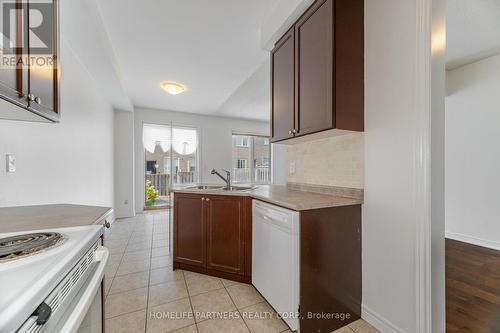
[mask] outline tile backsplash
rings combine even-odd
[[[338,186],[356,188],[363,188],[364,184],[364,133],[352,133],[347,135],[335,136],[296,144],[287,147],[288,182],[319,185]],[[295,163],[295,168],[290,168],[291,163]]]

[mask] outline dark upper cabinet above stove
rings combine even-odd
[[[41,2],[33,1],[22,1],[18,0],[4,4],[4,10],[8,10],[15,14],[8,16],[15,21],[8,27],[15,27],[16,32],[2,31],[3,35],[0,72],[0,119],[5,119],[50,122],[58,122],[60,118],[60,104],[59,81],[60,74],[59,53],[59,0]],[[36,13],[37,18],[41,12],[42,22],[38,27],[29,29],[30,23],[35,19],[30,16]],[[2,25],[1,29],[7,29],[7,25]]]
[[[272,141],[276,142],[332,129],[364,131],[364,42],[363,21],[364,7],[363,0],[318,0],[304,13],[294,25],[276,44],[271,53],[271,121]]]

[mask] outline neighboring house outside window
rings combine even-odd
[[[264,136],[250,135],[243,135],[233,134],[233,183],[259,183],[261,184],[270,183],[271,158],[270,157],[271,152],[269,138]]]

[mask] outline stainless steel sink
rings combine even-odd
[[[232,186],[228,188],[227,187],[223,187],[222,189],[228,191],[245,191],[254,189],[256,187],[248,186]]]
[[[223,186],[209,185],[200,185],[198,186],[189,187],[188,189],[208,190],[218,190],[223,188]]]

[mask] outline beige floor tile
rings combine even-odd
[[[119,267],[116,275],[119,276],[138,272],[145,271],[149,270],[150,264],[150,260],[148,259],[144,259],[146,260],[123,261],[120,265]]]
[[[142,272],[134,273],[120,276],[116,276],[113,282],[111,289],[109,293],[114,294],[122,292],[140,288],[148,286],[148,281],[149,271],[144,271]]]
[[[174,333],[198,333],[198,331],[196,325],[192,325],[187,327],[185,327],[171,332]]]
[[[157,240],[153,240],[152,245],[153,248],[164,247],[168,247],[169,245],[169,239],[161,239]]]
[[[112,285],[113,278],[108,278],[104,280],[104,290],[106,296],[109,292]]]
[[[188,289],[190,296],[192,296],[210,291],[219,289],[224,288],[223,284],[219,278],[203,275],[189,275],[189,273],[186,277],[186,281]]]
[[[129,252],[146,251],[151,251],[151,245],[150,243],[146,243],[138,242],[136,243],[132,243],[128,244],[125,250],[125,253]]]
[[[106,333],[137,333],[144,332],[145,328],[146,316],[146,309],[141,311],[135,312],[128,314],[123,315],[112,318],[106,319],[105,322]]]
[[[341,328],[337,330],[331,333],[355,333],[352,329],[347,326],[345,326]]]
[[[168,255],[169,256],[162,256],[151,258],[151,268],[153,269],[165,267],[171,267],[172,265],[172,256]]]
[[[241,309],[264,301],[263,297],[259,294],[253,286],[244,284],[238,284],[227,287],[227,289],[233,301],[239,310]]]
[[[349,327],[350,328],[357,333],[378,333],[380,332],[371,325],[364,320],[360,319],[350,324]]]
[[[245,322],[252,333],[277,333],[282,332],[287,329],[286,324],[279,318],[275,312],[266,302],[264,302],[239,310]]]
[[[184,279],[183,271],[181,270],[173,270],[172,267],[163,267],[165,268],[153,269],[151,270],[150,277],[150,285],[153,285],[165,283],[173,281],[182,280]]]
[[[162,240],[169,239],[169,234],[167,233],[154,233],[153,236],[153,240]]]
[[[171,254],[168,246],[164,246],[166,247],[161,247],[153,248],[152,251],[152,257],[167,256]]]
[[[223,283],[224,287],[228,287],[234,285],[243,284],[241,285],[246,285],[246,284],[235,281],[225,279],[221,279],[222,283]]]
[[[175,301],[162,305],[149,308],[147,319],[147,333],[164,333],[173,331],[190,326],[194,323],[193,315],[189,299],[185,298],[180,300]],[[172,314],[175,313],[174,317],[170,317],[163,316]]]
[[[118,269],[120,265],[119,263],[109,263],[109,261],[106,265],[106,266],[104,274],[107,279],[112,278],[115,276]]]
[[[170,302],[176,300],[188,297],[188,292],[184,280],[179,280],[161,284],[150,286],[149,291],[149,306],[154,306]]]
[[[109,318],[128,313],[140,310],[145,309],[147,304],[147,288],[142,288],[107,296],[106,301],[105,308],[106,312],[105,317]]]
[[[197,324],[199,333],[221,333],[225,332],[238,333],[248,333],[249,331],[243,320],[239,316],[237,312],[235,312],[234,317],[230,318],[212,319],[203,321]]]
[[[143,251],[127,252],[124,253],[122,261],[125,262],[131,261],[146,260],[150,260],[151,252],[150,250],[141,250]]]
[[[209,313],[220,312],[234,312],[236,308],[231,299],[229,295],[225,289],[220,289],[210,292],[204,293],[191,297],[191,302],[195,316],[196,321],[199,322],[211,318]]]

